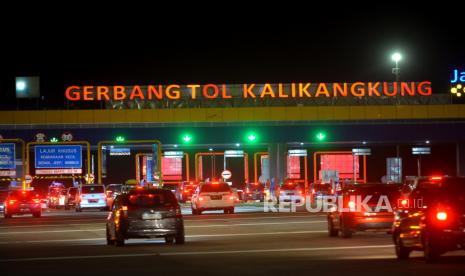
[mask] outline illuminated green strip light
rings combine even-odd
[[[115,140],[117,141],[115,142],[124,142],[125,140],[126,139],[122,136],[117,136]]]

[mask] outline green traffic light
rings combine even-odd
[[[121,136],[117,136],[115,140],[117,141],[115,142],[124,142],[125,141],[125,137]]]
[[[316,136],[316,138],[320,141],[321,141],[325,140],[326,136],[326,134],[322,132],[319,132]]]
[[[247,138],[250,142],[254,142],[257,138],[257,136],[253,133],[249,133],[251,134],[248,134]]]
[[[56,137],[52,137],[50,140],[50,142],[55,143],[57,143],[59,141]]]
[[[190,135],[187,134],[182,137],[184,138],[182,138],[185,143],[187,143],[191,142],[192,138]]]

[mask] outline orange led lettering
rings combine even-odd
[[[199,86],[201,85],[187,85],[187,87],[191,89],[191,97],[192,99],[196,99],[197,88],[201,87]]]
[[[415,95],[415,89],[414,82],[409,83],[411,84],[405,82],[401,82],[401,95],[404,96],[405,94],[406,91],[410,97]]]
[[[106,101],[109,101],[110,99],[109,92],[109,88],[106,86],[97,86],[97,99],[100,100],[104,97]]]
[[[166,88],[166,96],[170,99],[179,99],[180,97],[180,86],[178,85],[168,85]],[[174,90],[172,92],[172,89],[176,89]]]
[[[275,98],[275,94],[270,84],[264,84],[262,92],[260,97],[263,98],[267,95],[268,95],[273,98]]]
[[[333,83],[333,93],[334,97],[337,97],[338,92],[342,97],[347,97],[348,92],[347,89],[347,83],[343,83],[343,87],[338,83]]]
[[[208,84],[204,86],[202,90],[203,94],[204,97],[208,99],[213,99],[217,98],[219,94],[219,90],[217,86],[213,84]],[[207,92],[213,90],[213,95],[211,95]],[[213,89],[210,89],[211,88]]]
[[[83,100],[87,101],[91,101],[94,100],[93,95],[93,90],[92,92],[93,86],[84,86],[83,89]]]
[[[368,84],[368,96],[373,96],[373,94],[377,96],[380,96],[380,94],[378,90],[377,89],[381,83],[377,82],[373,85],[372,81],[371,83],[370,81]]]
[[[284,84],[280,83],[278,85],[278,97],[281,98],[287,98],[290,96],[286,94],[285,95],[283,89],[283,85]]]
[[[361,97],[365,96],[365,90],[364,85],[366,85],[362,82],[356,82],[352,84],[351,89],[351,93],[352,95],[357,97]]]
[[[315,97],[319,97],[320,94],[324,94],[326,97],[330,97],[330,95],[327,87],[325,83],[320,83],[318,86],[317,91],[315,95]]]
[[[222,98],[224,99],[228,99],[232,98],[232,96],[227,94],[227,87],[224,83],[222,86]]]
[[[256,98],[256,97],[252,90],[254,88],[255,84],[249,84],[251,85],[245,84],[243,86],[243,96],[244,98],[248,98],[250,96],[252,98]]]
[[[158,86],[158,90],[155,86],[151,85],[149,85],[147,89],[148,89],[147,94],[147,98],[150,100],[152,100],[152,93],[155,97],[155,98],[159,100],[163,99],[163,89],[161,85]]]
[[[73,101],[77,101],[81,99],[80,89],[80,87],[78,86],[71,86],[66,89],[65,94],[67,99]]]
[[[418,87],[417,90],[419,94],[424,96],[428,96],[432,95],[432,93],[431,82],[426,81],[418,83]]]
[[[113,89],[113,99],[116,101],[120,100],[124,100],[126,99],[126,95],[125,88],[124,86],[114,86]]]
[[[311,97],[311,94],[306,90],[310,87],[310,83],[306,83],[305,86],[301,83],[299,83],[299,97],[303,97],[303,93],[304,95],[305,93],[306,97]]]

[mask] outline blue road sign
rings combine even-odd
[[[4,143],[0,144],[0,169],[14,169],[16,168],[15,159],[15,144],[13,143]]]
[[[82,168],[82,146],[78,145],[36,145],[35,148],[35,168],[41,168],[45,169],[50,168]]]

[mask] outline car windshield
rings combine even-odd
[[[29,191],[12,191],[10,195],[13,198],[24,199],[28,199],[32,198],[35,194]],[[38,198],[38,195],[37,196]]]
[[[125,204],[130,206],[145,207],[170,207],[178,205],[176,199],[171,192],[159,191],[146,191],[144,192],[139,192],[131,193],[125,196],[124,200]]]
[[[109,185],[108,187],[107,185],[107,190],[114,192],[120,192],[122,189],[122,185]]]
[[[82,186],[81,191],[82,193],[89,194],[104,193],[104,189],[103,186]]]
[[[231,190],[227,183],[219,183],[217,184],[205,184],[201,186],[200,192],[206,193],[211,192],[230,192]]]
[[[422,195],[433,198],[443,198],[458,197],[456,196],[463,197],[465,194],[465,178],[448,178],[448,179],[437,181],[422,182],[418,187],[417,191],[421,191]]]
[[[368,203],[378,203],[379,199],[383,196],[387,196],[391,204],[396,204],[398,199],[402,196],[399,185],[389,184],[383,184],[367,185],[361,184],[357,187],[348,188],[347,191],[349,195],[361,196],[363,200],[363,198],[369,196],[371,197]]]

